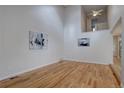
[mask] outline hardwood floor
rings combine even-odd
[[[121,74],[120,76],[121,72],[121,60],[119,58],[115,57],[114,57],[113,61],[114,59],[114,63],[111,65],[110,66],[115,75],[115,76],[117,79],[119,83],[120,86],[121,82],[120,84],[121,80]]]
[[[0,82],[0,87],[11,88],[11,87],[16,88],[26,88],[24,87],[33,88],[53,88],[51,87],[58,88],[90,88],[88,87],[95,88],[111,88],[120,87],[109,65],[92,64],[76,62],[68,61],[63,61],[61,62],[46,66],[47,67],[40,68],[36,70],[29,72],[23,74],[12,78],[1,81]]]

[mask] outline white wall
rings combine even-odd
[[[112,30],[115,25],[120,18],[123,13],[124,7],[124,6],[118,5],[111,5],[109,6],[108,7],[108,18],[109,28]]]
[[[3,33],[4,35],[3,31],[4,33],[3,29],[4,21],[3,17],[4,15],[2,10],[1,12],[2,9],[0,7],[0,12],[1,10],[0,17],[0,21],[1,19],[0,26],[0,64],[4,63],[3,60],[3,55],[4,57],[3,50],[4,45],[2,44],[4,44],[3,40],[4,40],[3,36],[4,38]],[[1,74],[1,73],[0,72],[0,74]]]
[[[124,12],[121,12],[122,24],[122,37],[121,35],[122,39],[122,55],[121,58],[122,56],[121,62],[121,66],[122,64],[121,69],[121,78],[123,86],[124,88]],[[124,6],[123,7],[122,5],[121,10],[124,10]]]
[[[113,30],[113,29],[115,25],[121,17],[122,23],[122,28],[123,26],[122,31],[123,34],[122,35],[122,54],[121,65],[122,63],[121,68],[121,78],[122,82],[121,82],[123,85],[124,88],[124,11],[123,13],[124,9],[124,8],[123,4],[122,6],[116,5],[112,5],[114,6],[109,6],[108,9],[108,20],[110,29]]]
[[[122,21],[121,23],[122,20],[120,18],[114,27],[112,31],[112,34],[115,36],[121,35],[122,31]]]
[[[2,60],[2,31],[0,29],[0,60]]]
[[[124,88],[124,30],[122,33],[122,55],[121,59],[122,57],[121,62],[121,68],[122,66],[121,71],[121,78],[123,86]]]
[[[67,6],[65,9],[61,6],[0,6],[0,30],[2,37],[0,44],[2,45],[0,49],[2,50],[2,58],[4,58],[0,60],[0,72],[0,79],[6,78],[6,77],[14,75],[17,73],[21,73],[28,70],[57,62],[62,59],[66,59],[78,61],[84,61],[92,63],[104,64],[108,64],[112,63],[112,44],[112,38],[109,32],[109,31],[100,32],[96,32],[82,33],[84,29],[81,29],[81,23],[82,17],[81,10],[81,6]],[[48,34],[48,49],[44,50],[29,50],[29,30],[36,31],[40,31]],[[91,41],[91,47],[79,48],[77,45],[77,39],[84,37],[89,37]],[[64,29],[64,34],[63,32]],[[64,55],[63,53],[64,50]]]
[[[4,33],[2,34],[4,38],[3,39],[2,41],[4,42],[4,48],[2,49],[4,52],[4,60],[0,60],[0,70],[0,79],[6,78],[6,77],[10,76],[30,70],[34,68],[43,66],[49,64],[53,64],[51,63],[57,62],[62,59],[63,45],[64,42],[63,37],[63,26],[64,12],[64,8],[61,6],[0,6],[0,19],[4,19],[1,21],[0,20],[0,25],[2,25],[0,32],[3,31]],[[29,50],[29,30],[43,32],[48,34],[48,49],[44,50]]]
[[[1,23],[0,26],[0,59],[1,59],[2,47],[2,34],[1,27]],[[0,14],[0,16],[1,16],[1,15]]]
[[[82,33],[81,24],[81,7],[79,6],[67,6],[65,10],[65,15],[66,21],[65,19],[64,34],[64,59],[67,60],[71,60],[85,62],[93,63],[104,64],[111,64],[113,61],[113,56],[112,58],[113,52],[113,45],[112,34],[111,36],[110,31],[103,31]],[[90,38],[90,47],[78,47],[77,40],[77,39],[85,37],[84,38]]]

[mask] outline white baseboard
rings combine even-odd
[[[91,61],[87,60],[80,60],[67,58],[62,59],[65,60],[70,61],[81,62],[86,63],[99,64],[108,65],[112,63],[108,63],[102,62],[100,64],[100,61],[93,61],[89,60]]]
[[[24,69],[24,70],[16,73],[10,74],[6,76],[2,77],[0,77],[0,80],[2,80],[6,79],[20,75],[24,73],[29,72],[36,69],[49,65],[55,63],[62,61],[62,59],[60,60],[59,60],[55,62],[43,65],[42,65],[28,69]],[[100,63],[93,61],[89,61],[85,60],[81,61],[83,60],[78,60],[65,58],[63,60],[72,61],[78,62],[89,63],[101,64],[108,65],[107,63]]]
[[[0,80],[3,80],[13,77],[23,74],[27,72],[29,72],[33,70],[35,70],[42,67],[52,64],[62,61],[60,59],[59,61],[47,64],[38,66],[36,67],[31,68],[27,69],[24,70],[16,73],[10,74],[6,76],[2,77],[0,77]]]

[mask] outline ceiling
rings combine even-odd
[[[103,9],[105,12],[107,9],[107,5],[83,5],[83,7],[86,13],[92,12],[90,11],[92,10],[96,10]]]

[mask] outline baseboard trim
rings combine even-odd
[[[66,59],[63,59],[63,61],[69,61],[80,62],[85,63],[96,64],[109,65],[112,63],[98,63],[99,61],[98,62],[96,61],[97,62],[94,61],[82,60],[68,59],[64,58]]]
[[[8,79],[19,76],[19,75],[32,71],[36,69],[41,68],[48,65],[60,62],[63,60],[59,60],[59,61],[47,64],[43,65],[42,65],[28,69],[27,69],[23,71],[18,72],[13,74],[10,74],[7,76],[0,78],[0,81]]]
[[[42,65],[28,69],[27,69],[23,71],[17,72],[19,73],[9,74],[8,76],[2,77],[1,76],[0,81],[3,80],[7,79],[18,76],[25,73],[29,72],[36,69],[41,68],[48,65],[60,62],[66,61],[70,62],[68,61],[73,62],[73,61],[76,62],[80,62],[84,63],[97,64],[108,65],[110,64],[106,64],[94,62],[91,63],[91,62],[84,60],[84,61],[72,59],[64,59],[62,60],[62,59],[55,62],[43,65]]]

